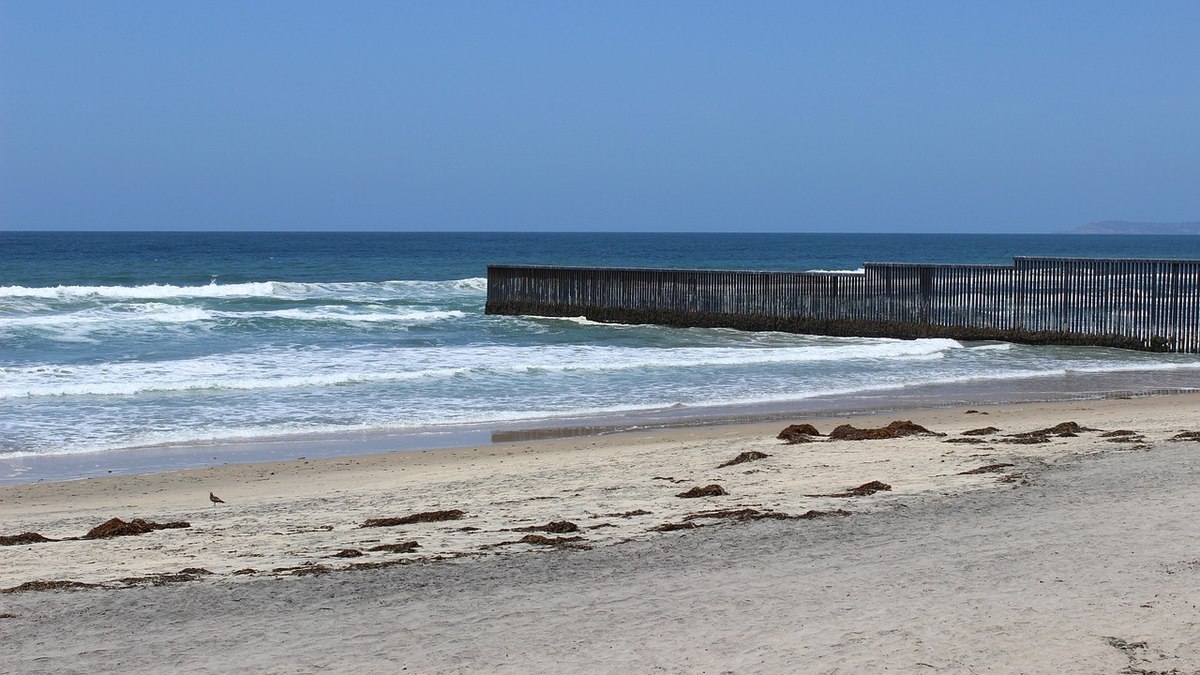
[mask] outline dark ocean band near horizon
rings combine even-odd
[[[1009,263],[1014,256],[1200,259],[1200,236],[890,234],[366,233],[0,233],[0,483],[184,468],[211,464],[500,442],[548,434],[596,433],[623,429],[941,405],[1149,394],[1200,388],[1200,356],[1095,348],[1015,345],[1006,343],[842,338],[711,329],[599,324],[577,318],[500,317],[484,315],[487,264],[851,271],[868,262]]]
[[[783,270],[854,270],[866,262],[910,262],[1008,264],[1014,256],[1200,259],[1200,235],[1077,235],[1073,234],[763,233],[386,232],[0,232],[0,286],[177,284],[234,283],[257,281],[379,281],[399,279],[443,280],[485,276],[487,264]]]

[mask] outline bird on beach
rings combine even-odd
[[[214,494],[210,490],[209,498],[213,505],[220,503],[225,503],[224,500]]]

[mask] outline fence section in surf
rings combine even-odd
[[[1016,257],[1012,265],[981,265],[866,263],[862,272],[792,272],[607,268],[489,265],[487,313],[509,315],[582,316],[595,321],[772,330],[823,335],[906,338],[943,337],[966,340],[998,340],[1037,344],[1095,345],[1168,352],[1200,353],[1200,260],[1089,259]]]

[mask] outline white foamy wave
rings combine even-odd
[[[355,372],[310,376],[253,377],[246,378],[223,377],[188,379],[168,377],[138,381],[83,382],[74,384],[50,384],[23,386],[0,386],[0,399],[82,396],[132,396],[140,394],[213,390],[240,391],[312,388],[383,382],[394,382],[426,378],[451,377],[464,371],[460,369],[436,369],[432,370],[398,372]]]
[[[358,312],[342,309],[315,308],[317,309],[291,309],[255,312],[224,312],[219,315],[228,318],[259,318],[282,319],[297,321],[328,322],[401,323],[413,324],[434,322],[465,317],[465,312],[454,310],[398,310],[390,312]]]
[[[409,350],[404,356],[414,364],[451,364],[468,369],[472,375],[515,373],[612,372],[636,370],[681,370],[711,367],[762,366],[825,362],[902,361],[940,359],[949,351],[962,349],[960,343],[952,340],[936,339],[901,341],[883,340],[826,344],[809,344],[801,337],[801,345],[786,347],[749,347],[738,345],[718,347],[637,347],[586,345],[543,345],[524,347],[477,345],[472,348],[447,351],[439,350]]]
[[[29,366],[0,369],[0,399],[77,396],[127,396],[155,392],[216,390],[297,389],[461,376],[499,377],[506,373],[592,372],[766,365],[845,360],[905,360],[942,358],[943,351],[961,348],[954,340],[880,341],[856,344],[753,348],[733,347],[648,348],[583,345],[545,345],[522,347],[481,344],[470,347],[369,349],[330,349],[308,350],[284,348],[164,362],[109,363],[66,367]]]
[[[0,286],[0,298],[37,298],[55,300],[92,299],[123,299],[224,298],[266,297],[286,299],[299,299],[329,297],[394,298],[408,295],[435,296],[453,293],[476,295],[486,291],[486,278],[469,278],[460,280],[438,281],[408,280],[373,282],[295,282],[273,281],[221,284],[215,281],[205,285],[185,286],[158,284],[135,286],[66,286],[44,287]]]
[[[636,327],[636,324],[629,324],[606,322],[593,321],[583,316],[573,317],[547,317],[523,316],[522,319],[538,321],[562,321],[584,326],[617,327],[623,328]]]
[[[72,313],[59,315],[42,315],[7,317],[0,320],[0,329],[14,327],[45,327],[78,326],[89,324],[99,324],[111,322],[114,318],[94,315],[88,315],[81,313]]]
[[[418,300],[429,300],[450,297],[476,297],[486,293],[486,278],[467,278],[455,280],[434,281],[424,280],[396,280],[373,282],[275,282],[275,297],[298,299],[311,299],[332,298],[361,301],[405,299]]]
[[[198,308],[179,307],[150,314],[145,317],[151,321],[162,323],[185,323],[209,320],[214,317],[211,313]]]
[[[59,314],[38,314],[30,316],[16,316],[0,319],[0,330],[25,327],[32,328],[98,330],[140,322],[178,324],[226,319],[235,320],[258,318],[330,323],[393,323],[415,325],[464,318],[466,313],[459,310],[426,310],[398,309],[390,311],[358,311],[347,307],[301,308],[267,311],[211,311],[199,308],[149,303],[138,307],[118,306]]]
[[[1200,362],[1174,362],[1172,363],[1131,363],[1086,365],[1069,367],[1063,370],[1064,373],[1115,373],[1149,371],[1147,372],[1160,372],[1176,370],[1200,370]]]
[[[130,287],[120,286],[74,286],[34,287],[12,286],[0,287],[0,297],[29,297],[53,299],[100,298],[125,299],[158,299],[196,297],[222,298],[235,297],[270,296],[274,294],[275,282],[255,282],[249,283],[220,285],[213,283],[203,286],[188,287],[156,284]]]
[[[846,270],[818,269],[806,270],[807,273],[822,274],[865,274],[865,268],[860,267],[855,269]]]
[[[488,382],[516,375],[535,378],[540,374],[602,374],[638,371],[665,373],[724,368],[800,367],[806,364],[837,363],[855,369],[886,367],[890,364],[941,360],[956,352],[966,355],[976,352],[953,340],[929,339],[906,341],[884,340],[805,344],[789,347],[631,347],[592,345],[542,345],[521,347],[483,344],[452,347],[344,349],[307,349],[281,348],[176,361],[65,366],[33,366],[0,368],[0,399],[84,396],[128,396],[156,392],[278,390],[299,390],[378,383],[394,383],[464,378],[462,386],[494,386]],[[971,360],[954,367],[966,377],[985,380],[1000,377],[1005,371],[1021,370],[1020,375],[1064,373],[1068,370],[1091,373],[1148,370],[1200,369],[1200,361],[1179,360],[1168,363],[1128,362],[1098,362],[1087,359],[1048,363],[1044,369],[1031,371],[998,362],[983,369]],[[899,371],[905,381],[912,380],[911,370]]]
[[[339,425],[325,425],[301,423],[295,423],[267,427],[239,426],[162,431],[136,432],[119,440],[93,441],[89,443],[55,444],[32,450],[19,450],[1,453],[0,457],[7,459],[56,456],[81,455],[119,450],[195,446],[209,446],[260,441],[284,440],[313,435],[341,434],[365,431],[379,431],[379,427],[359,424]]]
[[[824,386],[803,390],[790,389],[785,392],[765,394],[759,391],[743,391],[731,396],[704,401],[704,405],[715,407],[786,403],[794,401],[825,397],[862,395],[868,393],[895,392],[916,386],[937,385],[953,385],[987,381],[1024,380],[1065,375],[1067,370],[1045,371],[1019,370],[994,372],[986,375],[978,374],[944,375],[875,379],[847,383],[842,386]]]
[[[487,277],[476,277],[472,278],[463,279],[452,282],[453,286],[458,289],[465,290],[487,292]]]
[[[512,370],[579,371],[599,371],[662,368],[690,368],[865,360],[906,360],[942,358],[945,351],[962,348],[957,341],[943,339],[920,340],[829,346],[813,346],[774,348],[649,348],[634,349],[593,347],[576,347],[554,359],[547,359],[540,363],[524,363],[511,366]]]
[[[184,323],[214,319],[214,314],[199,308],[177,306],[159,303],[147,303],[135,305],[122,305],[107,309],[94,309],[58,314],[37,314],[26,316],[8,316],[0,320],[0,329],[15,327],[75,327],[84,328],[107,327],[115,323],[132,322]]]

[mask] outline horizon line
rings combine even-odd
[[[1089,233],[1076,233],[1069,230],[1005,232],[1001,231],[933,230],[907,230],[903,231],[869,230],[840,231],[828,230],[797,231],[763,230],[544,230],[388,230],[382,229],[360,230],[312,229],[247,229],[243,230],[225,229],[0,229],[0,234],[90,234],[94,233],[137,234],[420,234],[425,235],[446,234],[622,234],[669,235],[673,234],[728,235],[942,235],[950,234],[1031,236],[1038,235],[1123,236],[1119,235]],[[1196,236],[1168,234],[1163,236]],[[1125,235],[1130,236],[1155,236],[1151,235]]]

